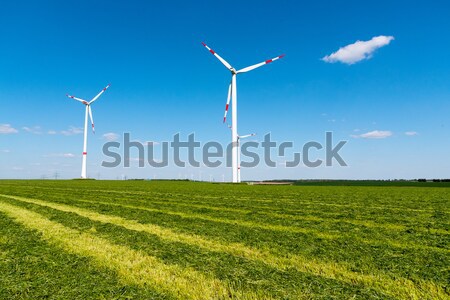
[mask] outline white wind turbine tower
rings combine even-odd
[[[281,55],[276,57],[254,65],[238,70],[234,68],[214,51],[210,48],[203,42],[201,43],[230,71],[232,76],[228,91],[227,103],[226,104],[224,118],[223,122],[225,122],[230,100],[231,97],[232,103],[232,123],[231,127],[232,133],[232,182],[236,183],[240,182],[239,167],[240,163],[239,162],[240,151],[239,146],[239,138],[237,132],[237,96],[236,75],[242,73],[248,72],[262,66],[270,63],[285,56]]]
[[[89,101],[73,96],[67,94],[67,97],[78,101],[85,105],[85,115],[84,136],[83,153],[82,164],[81,179],[86,179],[87,178],[86,174],[87,152],[87,137],[88,117],[88,113],[90,118],[92,126],[93,133],[95,133],[95,131],[92,113],[91,104],[99,98],[102,93],[106,91],[106,90],[110,85],[108,84],[104,89],[93,98]]]

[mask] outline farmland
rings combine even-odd
[[[450,299],[450,262],[450,187],[442,186],[256,186],[168,181],[21,181],[5,180],[0,182],[0,298],[5,299],[316,299]]]

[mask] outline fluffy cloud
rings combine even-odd
[[[59,157],[68,158],[72,158],[77,157],[72,153],[54,153],[52,154],[44,155],[44,157]]]
[[[71,126],[68,130],[65,130],[61,131],[61,134],[67,136],[69,136],[83,133],[83,129],[78,127]]]
[[[114,141],[118,140],[119,136],[118,134],[110,132],[110,133],[103,134],[103,138],[108,141]]]
[[[413,131],[412,131],[405,132],[405,135],[410,136],[414,136],[418,135],[418,132]]]
[[[350,65],[366,59],[370,59],[375,51],[380,48],[389,44],[395,38],[392,36],[382,36],[373,37],[370,41],[359,41],[359,40],[352,44],[342,47],[337,51],[333,53],[322,58],[323,61],[330,63],[340,62]]]
[[[23,130],[29,133],[41,135],[39,134],[42,134],[41,127],[39,126],[36,126],[32,127],[22,127]]]
[[[390,131],[382,131],[376,130],[374,131],[373,131],[358,135],[352,135],[353,138],[358,138],[375,139],[381,139],[389,137],[393,135],[394,134]]]
[[[0,134],[10,134],[17,133],[18,131],[18,130],[10,126],[12,125],[9,124],[0,124]]]

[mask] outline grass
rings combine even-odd
[[[162,181],[156,182],[134,181],[0,181],[0,232],[0,299],[70,298],[91,299],[369,299],[449,299],[450,259],[449,217],[450,189],[446,187],[350,186],[254,186]],[[77,261],[76,268],[67,268],[67,261]]]
[[[293,185],[312,186],[371,186],[410,187],[450,187],[450,182],[447,178],[445,181],[436,181],[429,180],[425,182],[416,181],[398,180],[387,181],[383,180],[306,180],[292,181]]]

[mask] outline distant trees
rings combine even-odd
[[[429,181],[436,182],[450,182],[450,179],[431,179],[429,180],[425,179],[421,178],[423,179],[417,179],[418,182],[425,182]]]

